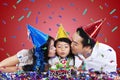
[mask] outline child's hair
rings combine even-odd
[[[72,54],[71,47],[71,40],[68,38],[61,38],[57,39],[54,43],[55,48],[57,46],[55,45],[59,42],[63,42],[68,43],[70,47],[70,51],[68,55],[67,54],[67,58],[71,58],[74,59],[74,54]],[[57,56],[57,53],[56,54]]]
[[[44,59],[45,63],[48,63],[49,57],[48,58],[49,48],[51,40],[54,40],[54,38],[53,38],[50,36],[49,36],[47,41],[44,45],[39,48],[41,48],[44,55]],[[33,48],[28,51],[32,52],[33,56],[33,64],[23,66],[22,69],[25,71],[33,71],[33,68],[36,63],[36,58],[34,54],[35,50],[35,48]]]

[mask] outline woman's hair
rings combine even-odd
[[[57,46],[55,45],[59,42],[63,42],[68,43],[70,47],[70,51],[68,56],[67,57],[74,59],[74,54],[72,54],[71,47],[71,40],[68,38],[61,38],[57,39],[54,43],[55,48]],[[57,53],[56,54],[57,56]]]
[[[91,46],[89,47],[93,48],[96,42],[95,43],[94,39],[90,38],[86,32],[84,31],[82,27],[78,28],[77,28],[76,32],[80,35],[79,36],[83,38],[82,45],[83,43],[83,47],[87,46]]]
[[[53,38],[50,36],[49,35],[47,42],[39,48],[43,50],[42,51],[44,55],[44,59],[45,63],[48,63],[49,57],[48,58],[49,48],[51,40],[54,40],[54,38]],[[33,71],[33,68],[36,63],[36,56],[34,55],[35,49],[36,48],[33,48],[28,51],[32,51],[33,57],[33,64],[23,66],[22,69],[25,71]]]

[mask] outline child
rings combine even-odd
[[[64,30],[62,26],[60,26],[57,34],[57,39],[54,44],[56,48],[56,54],[57,56],[53,58],[52,57],[49,61],[50,66],[51,64],[51,69],[68,69],[72,66],[74,66],[74,59],[73,61],[74,57],[74,56],[71,51],[71,42],[69,38],[68,37],[68,36]]]

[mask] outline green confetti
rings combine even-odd
[[[25,16],[21,16],[18,20],[20,22],[24,17]]]
[[[117,10],[115,9],[113,9],[109,14],[111,15],[112,14]]]
[[[90,39],[88,39],[88,44],[90,44]]]
[[[111,32],[115,32],[113,31],[117,30],[118,26],[115,26],[112,30]]]
[[[19,0],[15,3],[18,4],[22,1],[20,0]]]
[[[30,10],[27,15],[27,18],[29,18],[32,12]]]
[[[45,50],[48,49],[46,48],[48,47],[45,47],[41,49]]]
[[[6,44],[7,39],[6,41],[6,37],[4,37],[4,41]]]
[[[83,14],[84,16],[87,12],[87,7],[83,12],[82,16]]]

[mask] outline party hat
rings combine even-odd
[[[32,40],[32,44],[33,43],[35,47],[41,47],[45,42],[46,44],[46,42],[48,39],[48,35],[35,28],[30,25],[27,26],[28,32],[28,34]]]
[[[61,23],[57,33],[56,39],[63,38],[69,38],[68,35],[64,29]]]
[[[102,19],[101,19],[89,24],[88,25],[83,27],[84,31],[92,38],[95,39],[97,36],[101,28],[101,26],[106,19],[106,18]]]

